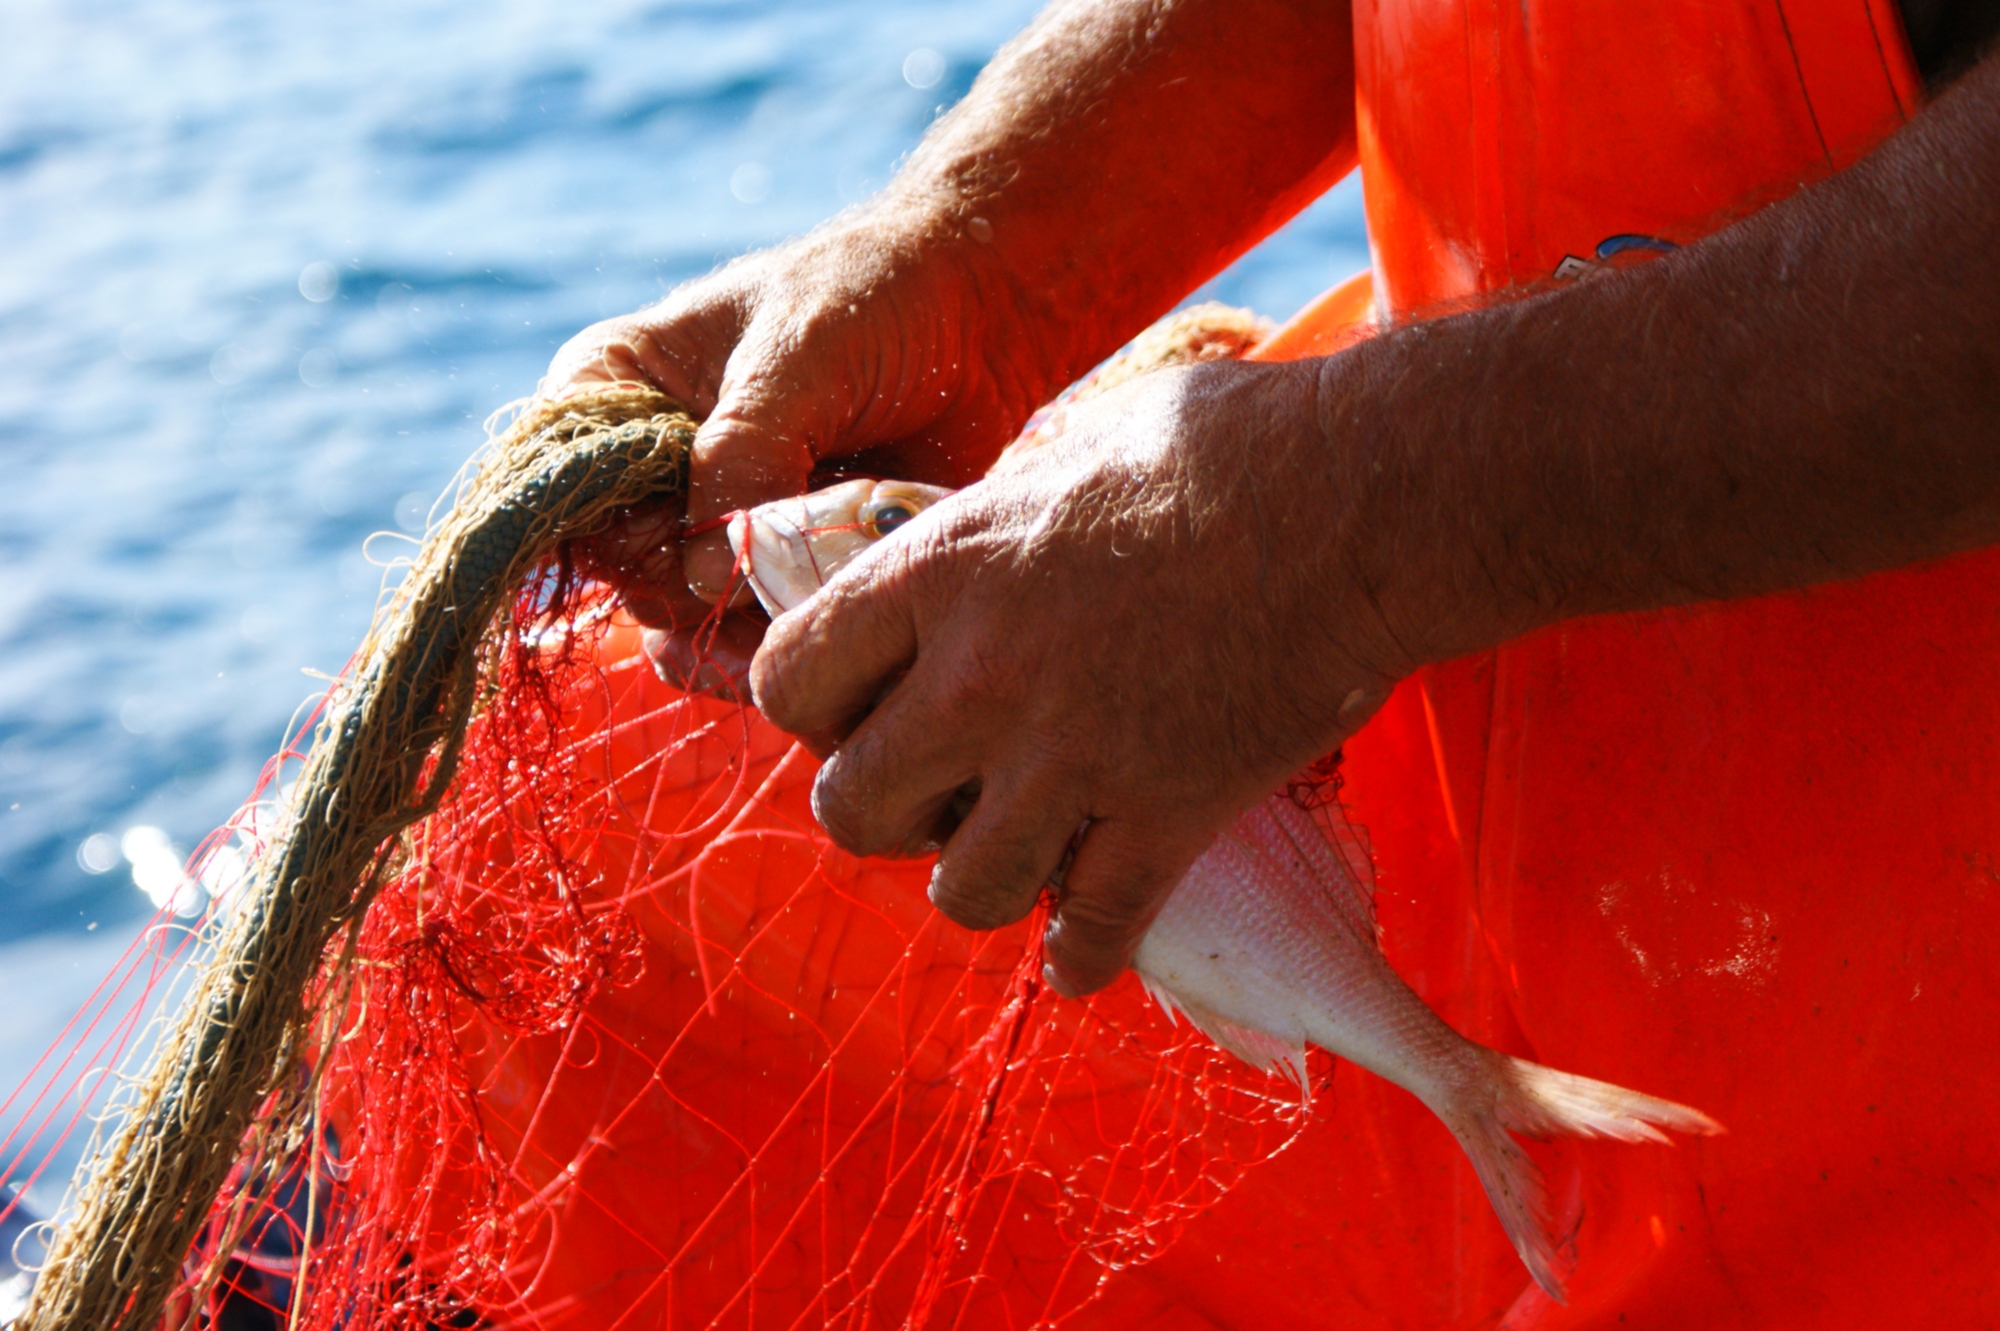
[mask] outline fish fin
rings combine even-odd
[[[1375,881],[1373,860],[1361,833],[1348,818],[1345,809],[1336,796],[1322,801],[1303,811],[1308,819],[1316,823],[1336,852],[1347,871],[1348,889],[1360,899],[1373,923]]]
[[[1303,1102],[1309,1102],[1310,1092],[1303,1041],[1287,1041],[1273,1035],[1229,1021],[1213,1014],[1193,1009],[1184,1009],[1189,1021],[1223,1049],[1261,1070],[1281,1075],[1299,1088]]]
[[[1253,854],[1275,864],[1274,872],[1292,876],[1300,870],[1326,893],[1328,901],[1359,935],[1373,940],[1378,936],[1373,897],[1373,864],[1337,800],[1304,809],[1288,791],[1280,791],[1245,812],[1228,833]]]
[[[1549,1228],[1546,1191],[1540,1170],[1520,1146],[1494,1111],[1441,1116],[1468,1157],[1506,1235],[1537,1284],[1559,1303],[1566,1302],[1564,1287],[1567,1265]]]
[[[1176,997],[1168,988],[1141,973],[1142,985],[1172,1019],[1184,1018],[1221,1048],[1260,1070],[1284,1076],[1301,1090],[1302,1100],[1309,1101],[1310,1093],[1303,1041],[1287,1041],[1277,1036],[1227,1020],[1197,1005],[1190,1004]]]
[[[1557,1244],[1549,1232],[1545,1190],[1539,1170],[1512,1137],[1515,1132],[1533,1136],[1607,1137],[1628,1142],[1670,1142],[1662,1129],[1710,1136],[1725,1131],[1715,1120],[1691,1107],[1490,1051],[1483,1051],[1492,1062],[1494,1094],[1490,1107],[1479,1112],[1442,1115],[1467,1154],[1508,1237],[1538,1284],[1556,1300],[1563,1301],[1563,1265]]]
[[[1608,1083],[1565,1073],[1525,1060],[1499,1055],[1502,1092],[1495,1110],[1509,1129],[1535,1136],[1607,1137],[1628,1142],[1669,1143],[1661,1128],[1694,1135],[1718,1135],[1725,1131],[1721,1124],[1696,1109]]]
[[[1185,1015],[1181,1005],[1170,989],[1154,980],[1150,975],[1135,968],[1134,972],[1139,978],[1144,989],[1161,1007],[1169,1019],[1170,1023],[1177,1023]]]

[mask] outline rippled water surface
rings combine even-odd
[[[12,1085],[154,909],[138,882],[230,814],[321,672],[336,672],[364,629],[382,573],[362,551],[370,532],[419,531],[432,501],[480,440],[487,413],[530,390],[556,347],[582,324],[634,308],[730,256],[800,231],[871,192],[1035,6],[1024,2],[598,3],[173,0],[12,0],[0,69],[0,743],[0,1093]],[[1366,261],[1357,194],[1343,186],[1204,291],[1281,317]]]

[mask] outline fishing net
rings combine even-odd
[[[380,617],[376,631],[244,813],[196,857],[194,876],[238,855],[251,866],[194,927],[156,929],[122,972],[142,989],[192,975],[154,1031],[103,1006],[70,1042],[84,1065],[145,1064],[111,1090],[97,1149],[18,1327],[1027,1327],[1071,1322],[1122,1272],[1144,1264],[1304,1125],[1299,1089],[1245,1066],[1162,1013],[1130,978],[1085,1003],[1057,999],[1040,983],[1040,917],[989,935],[958,930],[927,905],[928,863],[855,859],[827,841],[808,811],[814,760],[741,704],[681,694],[659,680],[579,545],[634,502],[680,486],[694,422],[651,390],[622,385],[532,409],[501,436]],[[1232,313],[1233,333],[1184,317],[1186,358],[1241,353],[1255,329]],[[7,1144],[6,1178],[23,1173],[24,1151]]]

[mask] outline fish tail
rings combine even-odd
[[[1491,1061],[1491,1101],[1476,1112],[1441,1114],[1466,1153],[1508,1237],[1538,1285],[1559,1302],[1564,1301],[1564,1264],[1549,1223],[1546,1191],[1540,1171],[1513,1136],[1605,1138],[1631,1142],[1670,1142],[1662,1129],[1697,1135],[1714,1135],[1725,1131],[1715,1120],[1691,1107],[1490,1051],[1483,1051]]]
[[[1559,1303],[1565,1301],[1562,1259],[1549,1225],[1546,1191],[1541,1172],[1492,1110],[1470,1115],[1441,1115],[1471,1163],[1503,1229],[1536,1283]]]
[[[1628,1142],[1670,1142],[1661,1128],[1693,1135],[1716,1135],[1725,1131],[1721,1124],[1696,1109],[1608,1083],[1566,1073],[1524,1060],[1497,1054],[1501,1094],[1497,1097],[1496,1112],[1507,1128],[1534,1136],[1607,1137]]]

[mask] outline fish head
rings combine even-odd
[[[939,487],[897,480],[847,480],[806,494],[767,503],[731,516],[726,528],[727,541],[760,604],[774,617],[801,604],[857,556],[895,533],[924,510],[952,492]]]

